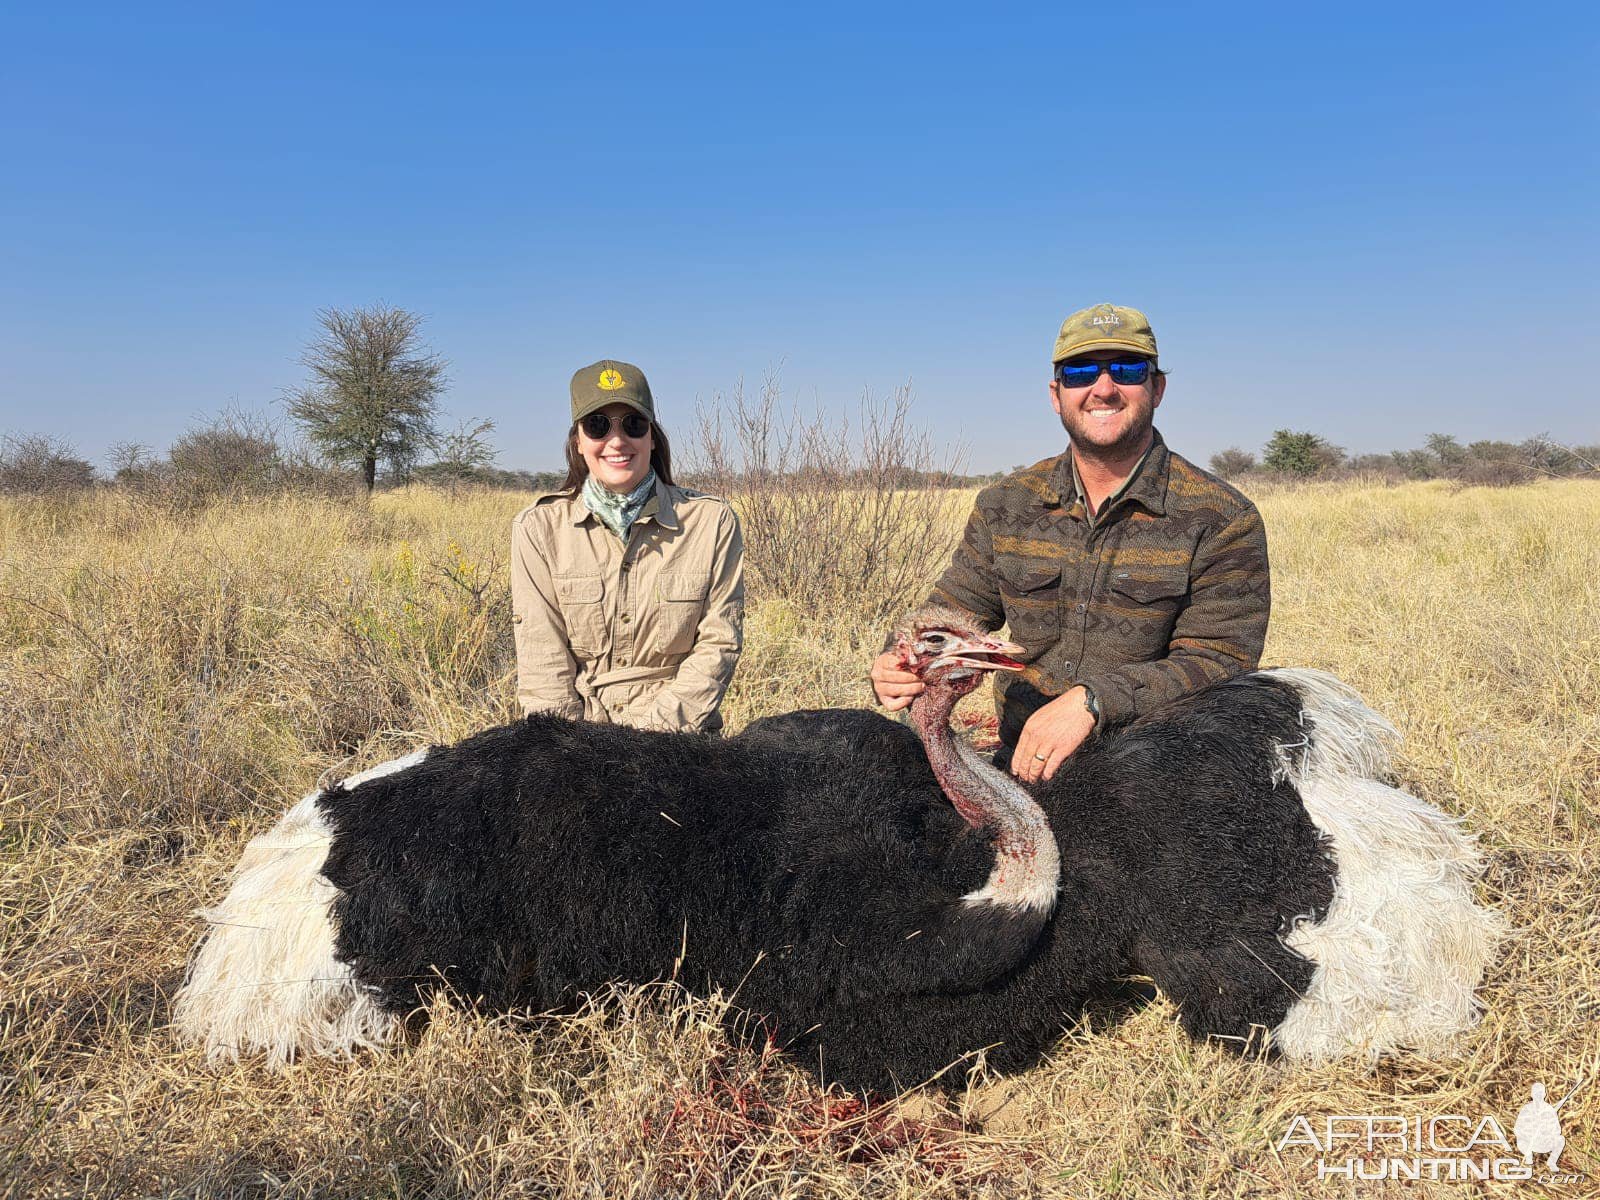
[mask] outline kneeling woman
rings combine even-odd
[[[737,517],[726,501],[672,485],[668,439],[655,420],[653,399],[643,372],[628,363],[605,360],[576,372],[571,383],[572,425],[565,447],[569,473],[561,490],[541,498],[517,515],[512,533],[512,591],[518,671],[517,696],[524,713],[545,710],[571,717],[666,731],[717,731],[722,723],[719,708],[741,650],[743,609],[742,540]]]

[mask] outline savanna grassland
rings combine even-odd
[[[1584,1194],[1600,1182],[1600,485],[1549,482],[1513,488],[1308,486],[1259,494],[1272,541],[1276,604],[1267,662],[1330,668],[1402,729],[1401,782],[1477,830],[1489,861],[1482,892],[1507,914],[1514,933],[1483,990],[1487,1017],[1450,1060],[1403,1057],[1368,1071],[1248,1063],[1183,1038],[1165,1001],[1072,1020],[1056,1053],[1031,1073],[947,1099],[873,1103],[822,1090],[783,1059],[730,1044],[719,1027],[725,999],[689,999],[668,985],[622,990],[569,1017],[487,1020],[442,1002],[416,1045],[349,1063],[306,1062],[274,1074],[251,1062],[211,1069],[167,1032],[168,1002],[201,928],[194,910],[216,899],[243,843],[320,780],[513,717],[506,541],[517,494],[396,493],[376,499],[261,498],[180,515],[110,490],[69,501],[0,501],[0,1194],[27,1196],[1286,1196],[1351,1194],[1350,1182],[1318,1180],[1309,1147],[1275,1148],[1294,1114],[1494,1115],[1507,1130],[1535,1080],[1564,1095],[1565,1170],[1588,1173],[1587,1183],[1494,1185],[1497,1194]],[[796,603],[753,575],[745,657],[727,707],[731,725],[794,707],[862,704],[883,605],[915,601],[860,591]],[[1456,1197],[1481,1184],[1356,1184],[1354,1189]],[[948,499],[951,538],[970,497]]]

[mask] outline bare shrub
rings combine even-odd
[[[453,494],[463,486],[488,484],[498,454],[488,436],[496,426],[494,421],[485,419],[477,421],[460,421],[455,429],[439,436],[436,441],[438,460],[416,469],[411,476],[418,481],[443,486]]]
[[[1209,463],[1210,471],[1223,478],[1230,479],[1253,470],[1256,466],[1256,458],[1254,454],[1236,447],[1229,447],[1211,456]]]
[[[883,626],[918,600],[948,560],[960,530],[953,519],[947,482],[954,471],[951,462],[942,460],[925,433],[911,427],[909,389],[899,389],[887,400],[862,399],[857,423],[783,405],[778,382],[770,376],[752,401],[740,386],[699,409],[693,475],[701,485],[733,502],[741,518],[752,596],[783,599],[801,612],[847,614],[881,635]]]
[[[135,442],[117,443],[107,452],[118,488],[126,497],[130,513],[151,512],[194,513],[216,502],[287,493],[311,495],[355,495],[360,489],[360,477],[354,472],[322,462],[303,447],[285,440],[279,423],[264,414],[230,408],[214,418],[196,423],[171,445],[166,458],[154,458],[146,446]]]
[[[1532,465],[1532,456],[1522,447],[1504,441],[1477,441],[1467,447],[1464,456],[1454,469],[1454,477],[1466,484],[1482,486],[1509,486],[1526,483],[1537,476]]]
[[[92,465],[77,455],[75,449],[63,440],[42,434],[8,434],[0,438],[0,493],[14,494],[51,495],[84,490],[94,485],[95,478]]]
[[[1594,447],[1573,448],[1554,440],[1547,434],[1539,434],[1521,444],[1519,448],[1525,456],[1531,473],[1552,477],[1572,477],[1600,471]]]
[[[141,481],[158,464],[150,447],[137,441],[127,440],[114,443],[106,451],[106,459],[112,471],[112,481],[121,484],[129,484]]]
[[[282,458],[276,428],[266,418],[231,408],[206,424],[191,429],[171,446],[168,455],[174,485],[179,492],[200,498],[262,492],[274,488]]]

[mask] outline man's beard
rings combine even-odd
[[[1153,410],[1144,415],[1143,420],[1135,420],[1114,442],[1107,444],[1092,440],[1087,435],[1088,420],[1083,421],[1083,437],[1074,427],[1074,423],[1063,413],[1061,420],[1075,450],[1080,458],[1118,462],[1143,451],[1145,441],[1153,427]]]

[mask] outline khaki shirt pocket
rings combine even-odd
[[[662,572],[657,581],[658,598],[662,602],[660,623],[663,653],[670,655],[686,655],[693,647],[695,636],[704,613],[711,582],[709,574],[688,570]]]
[[[554,580],[557,600],[573,652],[592,659],[603,650],[606,640],[606,624],[604,608],[604,581],[600,575],[576,575],[572,576],[556,576]]]
[[[1029,661],[1060,640],[1060,595],[1061,565],[1033,559],[1002,559],[996,563],[1003,606],[1010,637],[1029,651]]]

